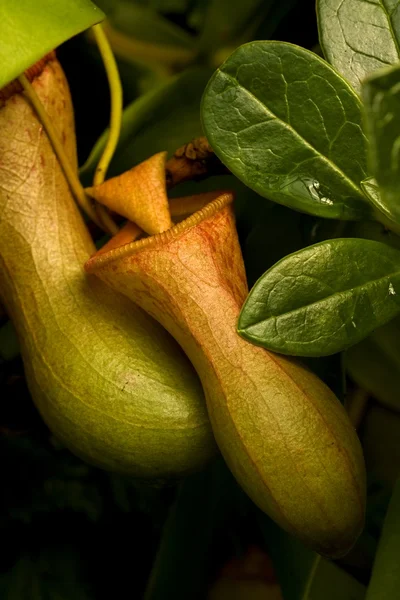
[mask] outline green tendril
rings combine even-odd
[[[100,185],[105,180],[106,174],[116,148],[120,134],[122,115],[123,100],[121,83],[117,66],[111,47],[100,23],[91,27],[105,67],[109,85],[111,102],[110,113],[110,125],[108,139],[102,155],[96,169],[93,181],[93,186]]]

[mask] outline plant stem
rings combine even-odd
[[[111,48],[107,38],[102,28],[101,24],[97,24],[92,27],[93,33],[101,55],[107,76],[109,85],[111,106],[110,111],[110,125],[108,139],[102,155],[97,166],[93,181],[93,185],[99,185],[104,182],[107,171],[118,143],[121,127],[123,102],[122,87],[116,62]]]
[[[70,188],[78,204],[85,213],[99,226],[103,228],[90,201],[89,200],[80,182],[77,174],[72,167],[57,133],[44,107],[32,85],[25,74],[21,74],[18,78],[26,96],[31,103],[44,127],[59,162],[64,173]]]
[[[108,138],[94,175],[93,184],[94,186],[102,184],[106,178],[106,174],[117,146],[120,134],[122,117],[123,103],[123,95],[121,82],[115,58],[107,37],[104,32],[101,24],[95,24],[92,29],[104,66],[107,75],[110,93],[110,124]],[[113,235],[118,232],[118,228],[105,208],[97,204],[96,209],[100,219],[107,227]]]

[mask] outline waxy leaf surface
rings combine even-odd
[[[369,177],[361,182],[361,188],[372,206],[375,207],[374,216],[377,222],[384,225],[388,231],[400,233],[396,204],[393,200],[389,201],[382,195],[380,187],[374,177]],[[369,221],[369,227],[375,222]],[[368,222],[363,221],[364,225]]]
[[[374,177],[369,177],[364,180],[360,184],[363,191],[366,196],[370,202],[380,210],[382,211],[384,207],[382,205],[382,200],[381,200],[379,187]]]
[[[400,183],[400,68],[398,66],[382,70],[367,79],[362,88],[362,95],[364,100],[366,128],[370,142],[370,166],[379,188],[379,193],[375,203],[385,216],[396,223],[400,224],[400,199],[399,195]],[[370,194],[370,189],[366,189]]]
[[[68,39],[81,32],[104,19],[105,14],[89,0],[41,0],[37,2],[30,0],[18,0],[13,2],[0,2],[0,88],[5,86],[46,54]]]
[[[253,343],[284,354],[311,356],[329,355],[347,348],[361,340],[377,327],[387,322],[400,312],[400,252],[380,242],[350,238],[325,241],[296,252],[281,260],[261,277],[251,291],[242,309],[238,326],[239,333]]]
[[[396,0],[317,0],[317,9],[320,41],[325,57],[352,85],[359,93],[362,80],[373,71],[387,65],[397,62],[400,57],[400,3]]]
[[[300,211],[330,218],[351,219],[368,218],[370,208],[359,186],[359,182],[367,176],[366,160],[367,142],[362,129],[361,103],[355,92],[328,64],[313,53],[291,44],[280,42],[252,42],[237,49],[212,77],[203,96],[202,117],[204,130],[217,155],[240,180],[263,196]]]

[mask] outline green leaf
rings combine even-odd
[[[260,512],[257,516],[261,531],[265,539],[268,552],[272,559],[285,600],[338,600],[362,600],[365,596],[365,587],[348,574],[333,563],[323,558],[307,548],[296,539],[281,529],[267,517]]]
[[[149,6],[141,6],[128,1],[119,1],[113,5],[113,8],[109,16],[110,23],[117,29],[135,39],[149,42],[160,45],[169,46],[179,46],[187,48],[193,48],[194,39],[182,29],[166,19]]]
[[[400,479],[395,486],[386,516],[376,557],[366,597],[366,600],[397,600],[400,596],[400,577],[399,560],[398,560],[400,548]]]
[[[200,119],[200,103],[202,94],[210,75],[210,70],[205,68],[195,68],[186,71],[181,75],[174,78],[144,95],[130,105],[124,110],[121,133],[116,152],[110,167],[109,173],[110,177],[120,173],[160,151],[166,150],[170,155],[182,145],[202,134]],[[98,140],[85,164],[80,171],[81,178],[86,185],[90,185],[96,167],[107,139],[107,129]]]
[[[392,64],[398,61],[400,57],[400,6],[397,0],[317,0],[317,8],[320,42],[326,58],[353,86],[360,93],[362,80],[373,71],[383,66]]]
[[[232,10],[232,0],[214,0],[209,3],[209,7],[207,11],[203,29],[199,40],[200,48],[209,52],[214,50],[219,47],[234,44],[237,36],[242,37],[245,30],[251,29],[251,24],[255,29],[264,15],[268,13],[275,0],[249,0],[245,2],[236,3],[235,10]]]
[[[202,599],[206,597],[208,563],[216,526],[232,508],[232,500],[241,493],[233,477],[223,461],[219,459],[205,471],[187,478],[181,485],[175,502],[166,521],[144,599],[145,600],[163,600],[170,597],[175,600]]]
[[[304,595],[302,600],[319,600],[322,598],[325,600],[337,600],[338,597],[342,600],[362,600],[365,598],[366,590],[365,586],[360,583],[345,571],[333,563],[320,558],[317,564],[313,580],[311,582],[309,591]]]
[[[399,224],[397,221],[398,217],[395,203],[391,203],[393,206],[384,201],[381,196],[380,189],[374,177],[369,177],[361,182],[361,187],[366,197],[375,208],[374,215],[375,219],[393,232],[400,234],[400,229]]]
[[[375,178],[371,177],[367,177],[369,178],[364,179],[360,184],[363,191],[370,202],[377,207],[380,211],[384,210],[384,206],[382,206],[382,202],[381,200],[379,188]]]
[[[359,239],[336,239],[322,242],[299,251],[281,260],[261,277],[250,292],[239,317],[238,330],[242,336],[255,344],[285,354],[309,356],[322,356],[332,354],[347,348],[364,338],[377,327],[387,322],[400,312],[400,251],[379,242]]]
[[[381,70],[367,79],[362,86],[362,95],[364,102],[366,128],[370,143],[370,161],[371,171],[375,178],[379,189],[379,196],[373,196],[375,203],[385,216],[396,224],[400,224],[400,205],[399,200],[400,178],[400,66],[397,65],[388,69]],[[371,181],[366,184],[371,191]]]
[[[362,130],[361,103],[351,87],[324,61],[313,53],[291,44],[280,42],[252,42],[237,49],[212,77],[204,94],[202,105],[202,119],[205,132],[217,155],[240,180],[263,196],[300,211],[330,218],[351,219],[368,218],[371,210],[359,185],[360,181],[366,177],[366,154],[367,142]]]
[[[376,330],[366,339],[346,352],[346,364],[348,372],[357,384],[369,392],[382,404],[393,410],[400,412],[400,319],[396,318],[386,325]]]
[[[17,77],[25,70],[49,52],[68,39],[104,19],[105,14],[89,0],[42,0],[35,2],[31,0],[19,0],[15,2],[0,2],[0,89]]]
[[[317,557],[314,563],[314,571],[310,573],[308,583],[309,587],[305,589],[304,593],[301,600],[336,600],[339,598],[342,600],[362,600],[365,598],[366,590],[365,586],[360,583],[345,571],[335,564],[326,560],[321,557]]]

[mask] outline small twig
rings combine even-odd
[[[167,188],[170,189],[175,186],[186,181],[193,180],[201,180],[209,177],[218,175],[229,174],[230,172],[220,161],[215,154],[208,141],[205,137],[199,137],[178,149],[172,158],[167,161],[166,166],[166,174]]]

